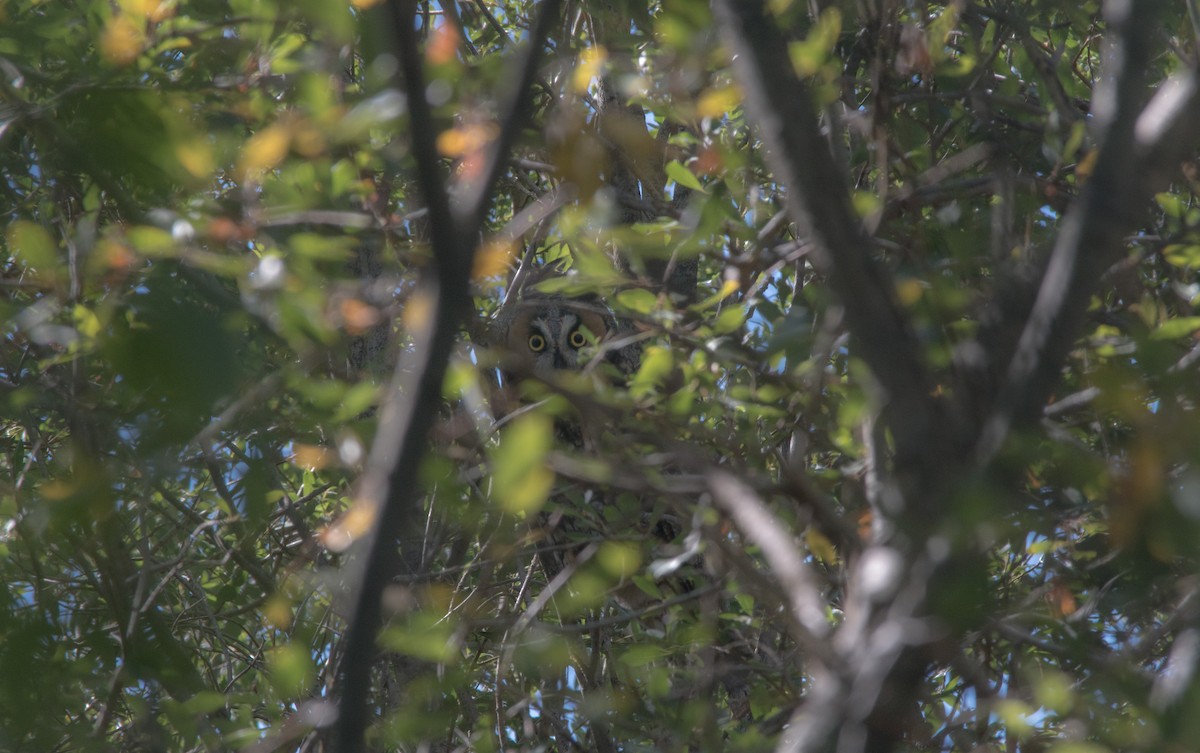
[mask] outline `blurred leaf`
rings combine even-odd
[[[491,453],[493,495],[504,510],[515,513],[532,514],[542,507],[553,485],[555,475],[544,463],[552,444],[553,436],[553,422],[544,414],[528,413],[516,419],[501,431],[499,444]]]
[[[644,397],[651,394],[662,385],[674,368],[674,359],[670,350],[659,346],[652,346],[643,351],[641,364],[636,374],[630,384],[630,391],[636,397]]]
[[[294,698],[305,694],[314,682],[316,673],[307,647],[293,642],[269,650],[267,654],[267,663],[273,688],[282,698]]]
[[[627,666],[636,667],[641,667],[662,660],[667,656],[667,652],[661,647],[652,645],[638,645],[630,648],[623,652],[619,657],[619,661]]]
[[[805,530],[805,542],[810,552],[821,562],[826,565],[835,565],[838,559],[837,551],[831,540],[814,527],[810,526]]]
[[[239,160],[238,171],[242,180],[255,180],[263,173],[278,166],[286,156],[290,147],[292,134],[290,126],[283,122],[277,122],[255,134],[243,146]]]
[[[597,560],[604,569],[611,575],[618,578],[622,578],[632,575],[640,568],[642,556],[639,547],[629,543],[614,541],[606,541],[600,547],[596,555]]]
[[[419,611],[409,615],[403,623],[390,626],[380,634],[380,643],[383,647],[406,655],[433,662],[444,663],[453,662],[458,653],[453,641],[453,623],[446,619],[441,615]]]
[[[652,313],[658,306],[658,298],[648,290],[641,288],[632,288],[619,292],[616,297],[618,303],[626,310],[643,315]]]
[[[18,220],[11,223],[5,231],[5,238],[10,252],[38,278],[52,285],[58,275],[58,252],[57,245],[46,229],[36,223],[25,220]]]
[[[714,118],[719,118],[730,112],[740,104],[742,99],[740,90],[735,86],[723,86],[704,90],[697,102],[697,112],[701,117]],[[692,186],[672,176],[669,162],[668,167],[668,175],[687,187],[700,190],[699,184]]]
[[[1161,324],[1151,333],[1150,337],[1155,340],[1169,340],[1193,335],[1200,327],[1200,316],[1192,316],[1167,320]]]
[[[666,174],[668,178],[674,181],[681,186],[700,192],[704,192],[705,188],[693,173],[686,167],[677,161],[673,160],[666,165]]]
[[[591,83],[600,73],[607,60],[607,52],[603,46],[592,46],[583,50],[580,55],[579,62],[572,75],[571,82],[573,90],[577,93],[581,93],[587,90]]]

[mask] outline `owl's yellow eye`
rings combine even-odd
[[[546,346],[546,340],[541,334],[531,334],[528,340],[528,347],[534,352],[540,352],[544,350]]]
[[[581,329],[575,329],[570,334],[568,338],[569,343],[572,347],[577,349],[582,347],[587,344],[587,338]]]

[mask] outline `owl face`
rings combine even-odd
[[[508,332],[508,345],[510,352],[527,361],[530,371],[544,373],[554,370],[576,370],[582,365],[581,350],[604,339],[608,332],[606,318],[598,310],[597,306],[574,300],[547,298],[542,298],[520,302]]]

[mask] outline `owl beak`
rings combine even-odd
[[[561,352],[555,351],[553,358],[553,367],[556,369],[566,369],[570,367]]]

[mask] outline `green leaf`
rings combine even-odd
[[[644,351],[641,364],[630,385],[631,394],[639,398],[647,396],[660,386],[674,368],[674,360],[672,352],[668,349],[660,346],[650,346]]]
[[[169,231],[156,227],[143,225],[130,228],[127,233],[127,237],[130,243],[137,251],[148,256],[164,256],[173,255],[177,250],[177,244]]]
[[[722,310],[712,325],[713,332],[719,335],[728,334],[740,328],[743,324],[745,320],[745,311],[743,307],[739,305],[731,305]]]
[[[229,702],[225,694],[214,691],[202,691],[183,702],[182,708],[187,714],[200,716],[206,715],[224,707]]]
[[[454,639],[454,622],[439,614],[429,611],[420,611],[410,614],[402,623],[390,626],[381,633],[379,641],[382,646],[396,652],[428,661],[440,663],[449,663],[455,660],[459,654]]]
[[[814,27],[803,41],[789,44],[789,52],[793,65],[798,73],[803,76],[810,76],[816,73],[830,57],[841,31],[842,18],[839,10],[833,7],[829,7],[822,11]]]
[[[540,413],[528,413],[516,419],[501,431],[499,445],[491,452],[492,490],[495,500],[505,511],[526,515],[534,513],[544,504],[553,486],[554,474],[544,463],[553,443],[553,423],[549,417]]]
[[[705,192],[705,189],[697,177],[685,166],[676,160],[670,160],[665,167],[667,177],[682,186],[700,192]]]
[[[656,310],[658,306],[658,299],[655,294],[643,288],[631,288],[617,293],[616,300],[623,309],[634,313],[646,315]]]
[[[623,578],[631,575],[637,571],[641,564],[642,555],[639,547],[628,542],[612,541],[607,541],[602,544],[597,553],[597,560],[606,572],[617,578]]]
[[[39,278],[48,282],[54,280],[58,274],[58,254],[57,245],[47,230],[39,224],[26,220],[16,220],[8,226],[5,235],[10,252],[22,263]]]
[[[665,649],[659,646],[646,644],[632,646],[620,655],[619,660],[622,664],[632,667],[642,667],[661,660],[669,655]]]
[[[309,650],[304,646],[293,642],[271,649],[267,654],[267,664],[272,686],[281,697],[292,698],[305,694],[315,681],[315,670]]]
[[[1200,316],[1191,316],[1167,320],[1150,333],[1150,337],[1154,340],[1169,340],[1192,335],[1200,328]]]
[[[1178,195],[1162,192],[1155,195],[1155,200],[1167,216],[1178,219],[1185,213],[1186,205]]]

